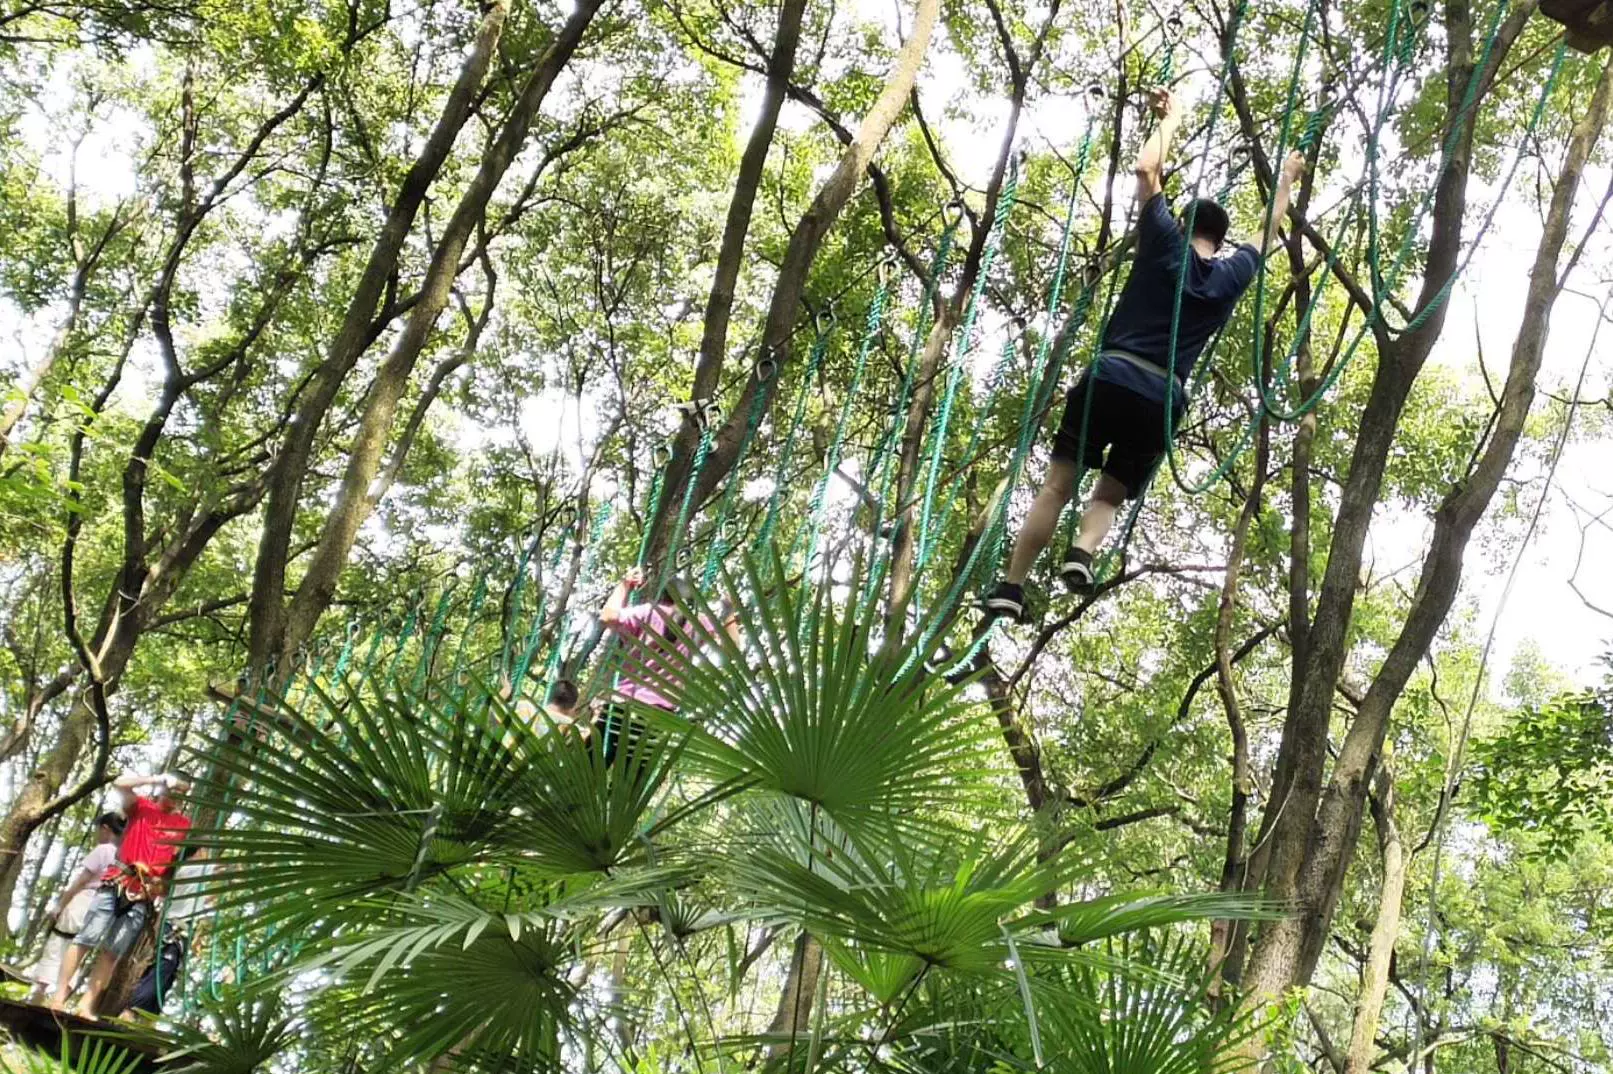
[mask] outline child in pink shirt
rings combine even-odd
[[[661,688],[676,684],[676,673],[657,657],[674,649],[679,656],[672,662],[680,664],[702,637],[715,631],[718,624],[703,615],[694,623],[677,607],[680,599],[686,606],[694,595],[686,580],[672,579],[658,601],[629,605],[630,594],[644,586],[646,578],[642,568],[632,568],[619,583],[600,612],[600,622],[620,636],[629,649],[616,691],[621,697],[667,711],[676,711],[677,705],[661,693]],[[608,706],[598,725],[608,765],[614,758],[627,716],[620,706]],[[737,613],[723,622],[731,636],[737,637]],[[630,726],[625,731],[630,743],[642,735],[642,727]]]

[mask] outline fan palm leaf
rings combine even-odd
[[[259,925],[312,920],[387,892],[405,891],[457,870],[514,866],[555,875],[605,871],[634,862],[644,854],[638,831],[678,753],[678,743],[661,740],[610,765],[573,737],[538,734],[483,684],[473,684],[466,698],[407,691],[368,697],[357,685],[345,687],[340,700],[321,689],[317,712],[285,712],[283,725],[266,743],[234,739],[206,754],[210,775],[198,787],[194,804],[226,819],[227,825],[195,838],[223,859],[205,886],[226,910],[250,911]]]
[[[908,959],[920,966],[975,972],[1000,972],[1006,960],[1000,924],[1061,882],[1061,864],[1037,862],[1033,840],[1023,833],[1005,840],[983,834],[957,834],[952,845],[932,843],[882,846],[871,852],[857,847],[848,839],[833,840],[822,833],[807,843],[796,833],[784,831],[771,847],[759,847],[723,867],[730,884],[768,912],[796,921],[818,935]]]
[[[1281,917],[1281,909],[1256,897],[1232,893],[1205,892],[1161,895],[1120,893],[1067,903],[1050,910],[1034,910],[1019,917],[1014,925],[1027,929],[1053,928],[1061,945],[1080,946],[1111,937],[1172,925],[1215,919],[1261,921]]]
[[[549,1069],[558,1064],[560,1043],[574,993],[562,970],[571,954],[571,932],[559,913],[492,913],[465,899],[415,894],[389,903],[384,924],[333,939],[311,963],[356,986],[337,1020],[352,1036],[374,1040],[384,1068],[394,1069],[450,1053],[466,1058],[500,1056],[516,1069]]]
[[[150,1061],[147,1057],[117,1046],[113,1041],[70,1036],[64,1031],[59,1052],[52,1053],[38,1051],[18,1045],[0,1046],[0,1069],[7,1074],[134,1074]]]
[[[1201,944],[1170,934],[1139,934],[1111,941],[1106,945],[1117,967],[1149,966],[1157,972],[1144,975],[1077,965],[1063,967],[1056,981],[1061,990],[1079,1002],[1047,1005],[1043,1028],[1048,1037],[1048,1069],[1059,1074],[1231,1074],[1252,1065],[1242,1046],[1258,1029],[1253,1013],[1233,1004],[1216,1007],[1207,1002],[1208,958]],[[1102,1010],[1103,1016],[1095,1019],[1083,1011]]]
[[[296,1039],[295,1020],[276,994],[263,989],[236,989],[225,992],[221,1000],[204,1005],[200,1018],[193,1024],[176,1024],[169,1032],[170,1046],[163,1058],[163,1070],[183,1074],[258,1074]]]
[[[740,572],[724,574],[726,599],[741,610],[744,645],[727,636],[710,604],[700,597],[685,607],[680,638],[635,646],[624,659],[624,675],[652,686],[677,704],[677,713],[646,709],[638,714],[648,724],[688,735],[686,769],[720,786],[745,787],[790,796],[815,805],[848,830],[890,834],[899,839],[937,837],[938,803],[955,810],[982,806],[983,794],[997,770],[990,753],[989,727],[964,686],[927,677],[922,670],[924,646],[916,639],[882,649],[876,622],[855,602],[837,604],[828,587],[802,592],[770,584],[756,561],[747,557]],[[853,594],[861,590],[860,565],[845,588]],[[783,574],[775,555],[772,577]]]

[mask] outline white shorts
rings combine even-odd
[[[62,960],[72,939],[52,929],[48,933],[40,958],[25,972],[30,980],[53,989],[57,984]]]

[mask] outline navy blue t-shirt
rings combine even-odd
[[[1138,227],[1136,258],[1106,328],[1100,348],[1127,352],[1165,368],[1171,359],[1171,330],[1181,257],[1186,253],[1190,258],[1181,302],[1174,366],[1181,383],[1186,385],[1194,364],[1212,336],[1228,320],[1238,300],[1260,269],[1262,258],[1257,248],[1244,243],[1230,256],[1206,260],[1194,250],[1180,230],[1163,192],[1155,194],[1143,207]],[[1165,379],[1124,360],[1108,358],[1097,363],[1096,378],[1121,385],[1158,403],[1165,400]],[[1180,399],[1180,389],[1173,387],[1173,398]]]

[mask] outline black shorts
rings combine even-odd
[[[602,707],[595,717],[590,741],[603,750],[603,758],[607,766],[614,763],[618,753],[627,752],[630,763],[645,740],[660,737],[647,728],[642,718],[633,714],[630,705],[613,702]]]
[[[1137,499],[1166,450],[1164,404],[1150,400],[1123,386],[1086,375],[1067,393],[1065,408],[1053,445],[1053,458],[1072,462],[1089,469],[1099,469],[1124,485],[1128,499]],[[1089,408],[1084,395],[1090,390],[1092,394]],[[1086,417],[1083,437],[1083,413]]]

